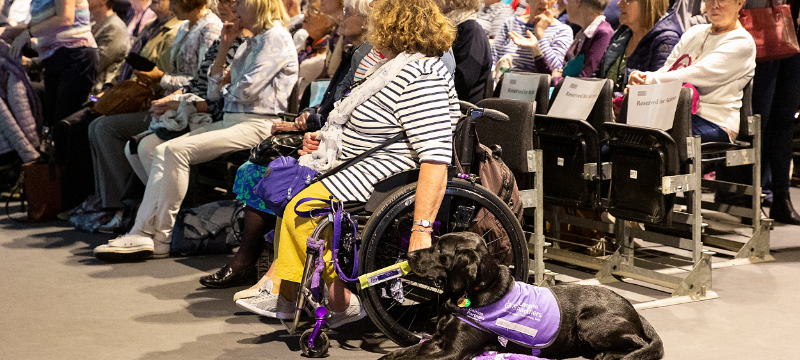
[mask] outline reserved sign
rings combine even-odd
[[[566,77],[563,82],[560,90],[547,115],[555,117],[578,119],[586,121],[606,81],[592,81],[571,77]]]
[[[659,84],[630,86],[628,94],[628,103],[627,122],[628,124],[668,130],[672,128],[677,107],[678,100],[682,86],[680,81]]]
[[[502,99],[509,99],[527,101],[532,102],[536,101],[536,96],[539,82],[541,76],[547,76],[542,74],[530,74],[508,73],[505,75],[501,85],[501,89],[499,97]]]

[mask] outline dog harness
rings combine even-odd
[[[533,348],[533,356],[538,356],[541,348],[549,346],[555,338],[560,325],[560,311],[555,297],[549,289],[519,282],[515,282],[511,290],[499,301],[484,307],[476,308],[460,308],[455,315],[464,322],[479,329],[496,334],[501,344],[505,347],[505,341],[511,341],[523,346]]]

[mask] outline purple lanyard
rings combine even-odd
[[[354,251],[355,255],[353,268],[350,277],[344,274],[338,262],[338,253],[341,237],[341,224],[343,220],[349,221],[353,228],[353,238],[357,239],[357,226],[348,213],[342,210],[344,206],[343,202],[331,199],[311,198],[302,198],[294,207],[295,213],[300,217],[307,218],[311,218],[329,214],[333,214],[333,224],[334,230],[331,247],[332,253],[332,260],[335,270],[340,278],[345,281],[350,282],[354,282],[358,281],[358,256],[357,241],[354,244]],[[318,208],[308,211],[298,211],[300,205],[311,201],[320,201],[326,203],[330,203],[330,207]],[[310,237],[309,242],[314,240]]]

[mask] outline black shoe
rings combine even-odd
[[[773,201],[772,206],[770,209],[770,217],[776,221],[782,223],[796,225],[800,225],[800,215],[795,210],[792,204],[788,191],[775,191],[773,194]]]
[[[226,288],[245,285],[251,285],[257,282],[255,266],[250,266],[238,272],[235,272],[227,265],[213,274],[205,276],[200,279],[200,283],[205,286],[211,288]]]

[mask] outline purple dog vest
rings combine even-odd
[[[484,307],[476,308],[461,308],[455,315],[468,324],[479,329],[496,334],[501,337],[523,346],[532,348],[534,357],[540,353],[540,349],[549,346],[555,338],[560,325],[560,311],[555,297],[549,289],[523,283],[517,281],[512,288],[500,301]]]

